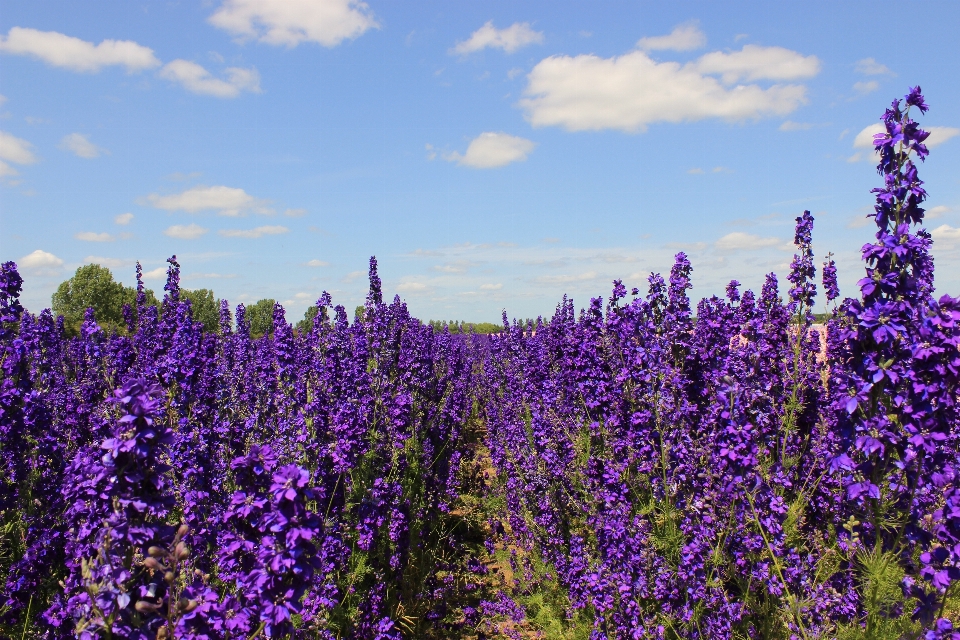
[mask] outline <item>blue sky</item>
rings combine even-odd
[[[870,189],[878,184],[868,134],[889,102],[920,83],[932,109],[920,122],[934,131],[932,153],[920,171],[928,190],[939,290],[960,294],[960,86],[957,3],[827,2],[350,2],[346,0],[217,0],[213,2],[69,2],[3,0],[0,35],[0,259],[17,261],[26,280],[24,302],[33,311],[47,306],[55,286],[86,261],[104,264],[129,285],[138,259],[159,291],[165,257],[175,253],[183,264],[183,286],[212,289],[235,304],[273,296],[295,320],[324,289],[350,308],[363,300],[368,257],[378,256],[386,294],[399,293],[419,318],[497,320],[503,308],[514,318],[549,314],[565,292],[582,307],[592,295],[607,295],[614,277],[643,289],[649,271],[668,271],[679,249],[691,255],[695,296],[718,294],[732,277],[757,290],[766,271],[787,274],[794,218],[807,208],[817,219],[814,237],[818,263],[829,250],[838,256],[842,294],[852,295],[860,275],[859,247],[872,238]]]

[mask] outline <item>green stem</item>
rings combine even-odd
[[[30,621],[30,611],[32,604],[33,595],[31,595],[28,604],[24,619],[24,625],[21,640],[25,640],[29,619]]]
[[[774,552],[761,522],[753,500],[753,495],[749,492],[744,492],[752,509],[754,520],[764,541],[773,564],[787,597],[788,602],[792,605],[797,602],[790,593],[788,585],[782,573],[779,561]],[[795,611],[791,605],[791,612],[804,639],[809,638],[804,628],[800,614],[798,609]]]

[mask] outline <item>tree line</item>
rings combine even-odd
[[[52,311],[55,316],[63,316],[65,332],[72,337],[78,335],[87,309],[92,308],[97,322],[106,330],[124,334],[128,332],[123,309],[128,304],[132,314],[136,313],[136,289],[115,281],[111,270],[98,264],[88,264],[78,268],[73,276],[60,284],[52,297]],[[180,295],[190,301],[193,319],[202,323],[205,331],[218,331],[221,300],[209,289],[191,289],[180,288]],[[244,307],[252,338],[257,338],[272,333],[275,299],[265,298]],[[469,333],[488,334],[502,331],[502,326],[487,322],[440,321],[430,320],[428,324],[438,332],[445,328],[452,334]],[[311,305],[294,327],[297,332],[309,332],[319,311],[317,306]],[[145,289],[147,306],[159,305],[159,301],[153,290]],[[363,306],[356,308],[355,314],[362,313]]]

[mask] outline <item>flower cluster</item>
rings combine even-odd
[[[4,264],[0,284],[2,366],[0,416],[0,635],[39,637],[189,638],[314,637],[400,638],[402,634],[436,638],[467,628],[463,611],[479,606],[479,591],[461,589],[483,571],[482,517],[467,517],[478,505],[465,506],[460,487],[475,485],[478,426],[470,421],[478,381],[470,341],[430,328],[411,316],[400,299],[384,304],[375,260],[371,260],[370,300],[354,321],[324,293],[312,329],[295,332],[277,305],[271,333],[253,340],[242,304],[237,308],[235,325],[228,306],[221,307],[219,331],[204,331],[179,288],[179,264],[171,257],[163,302],[148,308],[139,270],[136,308],[126,311],[126,334],[106,333],[89,309],[78,336],[70,339],[47,310],[36,317],[18,305],[21,280],[13,263]]]

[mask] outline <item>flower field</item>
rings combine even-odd
[[[62,318],[26,312],[17,300],[23,283],[13,262],[3,264],[0,286],[0,636],[14,638],[287,638],[882,639],[960,640],[960,299],[935,295],[930,235],[922,229],[925,194],[915,162],[926,158],[925,133],[910,116],[928,110],[918,87],[885,111],[886,132],[875,139],[883,185],[875,189],[876,240],[864,246],[860,297],[840,299],[833,259],[823,262],[819,279],[831,312],[825,326],[812,327],[818,277],[812,249],[813,218],[807,211],[797,218],[795,257],[784,289],[771,273],[758,295],[731,281],[724,296],[690,302],[691,264],[681,252],[667,278],[651,274],[646,293],[615,283],[611,296],[580,311],[565,297],[550,319],[510,324],[493,337],[450,332],[413,318],[400,298],[384,303],[375,259],[371,259],[369,296],[352,319],[324,293],[310,330],[295,331],[276,304],[272,332],[253,340],[243,307],[221,306],[219,330],[205,331],[180,293],[178,263],[172,257],[160,307],[148,306],[138,266],[138,303],[124,308],[125,330],[107,333],[89,310],[77,337],[67,337]]]

